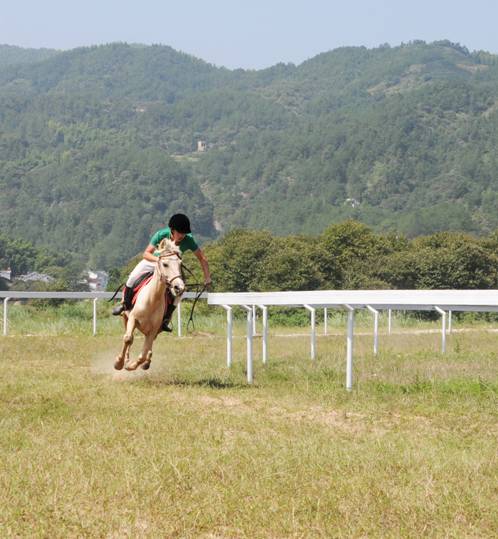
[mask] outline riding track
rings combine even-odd
[[[156,343],[150,372],[114,373],[112,363],[120,344],[120,337],[8,337],[0,339],[1,378],[0,383],[0,537],[209,537],[492,536],[498,528],[498,450],[498,366],[495,334],[471,332],[452,336],[446,356],[439,353],[439,335],[390,336],[376,358],[371,353],[371,336],[357,337],[355,387],[350,394],[344,390],[344,337],[334,336],[321,339],[316,363],[309,362],[309,339],[272,337],[269,366],[256,365],[254,387],[244,384],[244,340],[234,340],[234,367],[229,373],[225,367],[225,340],[221,337],[178,338],[162,335]]]

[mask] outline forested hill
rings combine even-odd
[[[30,49],[14,46],[0,44],[0,67],[11,65],[27,63],[34,63],[51,57],[58,53],[58,51],[51,49]]]
[[[450,228],[484,234],[498,227],[498,57],[443,41],[430,44],[415,42],[395,48],[347,47],[321,54],[298,66],[280,64],[266,70],[248,71],[219,68],[165,46],[114,44],[60,52],[52,51],[40,61],[12,60],[12,51],[0,46],[0,227],[4,233],[50,247],[80,253],[82,263],[104,268],[119,264],[143,248],[152,231],[174,211],[182,210],[191,214],[198,237],[207,238],[236,227],[266,228],[277,233],[316,233],[347,216],[362,220],[380,230],[394,230],[411,236]],[[207,141],[207,152],[196,152],[198,140]]]

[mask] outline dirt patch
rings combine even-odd
[[[394,431],[405,430],[415,431],[424,436],[430,431],[443,431],[447,428],[442,425],[436,425],[430,418],[420,415],[400,414],[387,411],[380,414],[369,414],[333,409],[318,405],[311,405],[305,408],[295,408],[293,403],[288,403],[280,406],[261,398],[257,398],[245,401],[233,396],[223,396],[215,397],[207,395],[196,396],[188,395],[179,392],[175,394],[175,399],[193,404],[197,403],[208,409],[224,409],[237,416],[245,416],[252,415],[261,418],[262,427],[271,431],[277,425],[265,424],[265,421],[287,424],[304,424],[320,426],[334,431],[351,435],[367,434],[379,437]],[[226,431],[226,443],[230,446],[230,439],[240,437],[240,432]]]
[[[203,404],[208,405],[228,407],[231,408],[238,407],[246,409],[249,409],[242,400],[232,397],[225,396],[217,397],[212,397],[204,395],[202,396],[198,396],[196,400]]]
[[[209,406],[223,408],[227,408],[237,414],[258,414],[270,420],[275,420],[287,422],[308,422],[322,425],[331,428],[353,433],[369,431],[384,432],[388,430],[386,427],[377,423],[369,422],[367,416],[356,413],[339,411],[327,409],[320,406],[313,406],[303,410],[290,410],[284,407],[268,406],[267,402],[260,399],[254,400],[249,404],[235,397],[228,396],[214,397],[204,395],[196,398],[195,400],[205,406]]]
[[[268,410],[270,416],[287,421],[296,422],[308,422],[351,433],[363,432],[368,430],[372,430],[366,422],[367,418],[362,414],[326,409],[320,406],[312,406],[306,409],[293,411],[277,407],[273,407]]]
[[[114,369],[114,364],[117,353],[117,349],[109,349],[107,350],[98,352],[92,359],[90,368],[92,373],[98,375],[106,375],[111,377],[115,381],[127,381],[127,382],[143,378],[147,376],[148,372],[139,368],[135,371],[127,371],[124,369],[119,371]]]

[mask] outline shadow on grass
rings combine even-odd
[[[249,389],[255,386],[251,386],[246,383],[232,381],[230,380],[225,380],[214,377],[204,378],[195,380],[178,378],[167,379],[153,378],[142,379],[137,382],[144,385],[154,387],[168,387],[172,386],[181,387],[198,387],[215,389],[219,390],[236,389]]]

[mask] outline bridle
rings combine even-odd
[[[182,279],[183,277],[182,273],[174,276],[173,278],[169,279],[162,273],[160,265],[161,263],[161,259],[170,257],[175,255],[180,261],[180,269],[182,262],[182,258],[180,254],[176,252],[170,252],[168,253],[159,255],[157,263],[158,267],[159,275],[161,282],[165,283],[167,288],[171,288],[173,281],[177,279]]]
[[[187,266],[183,265],[182,258],[180,254],[176,252],[168,252],[170,253],[163,254],[159,256],[157,261],[160,280],[166,284],[167,289],[169,289],[174,280],[180,278],[186,283],[185,279],[184,270],[187,270],[193,277],[193,273]],[[181,273],[175,276],[169,280],[162,274],[160,266],[160,262],[161,258],[171,257],[172,256],[177,256],[180,261],[180,269]],[[193,328],[195,331],[195,327],[193,318],[195,307],[198,301],[207,288],[207,284],[204,284],[201,290],[197,293],[192,305],[192,307],[187,325],[187,333],[191,323]],[[199,286],[201,283],[191,283],[191,285]]]

